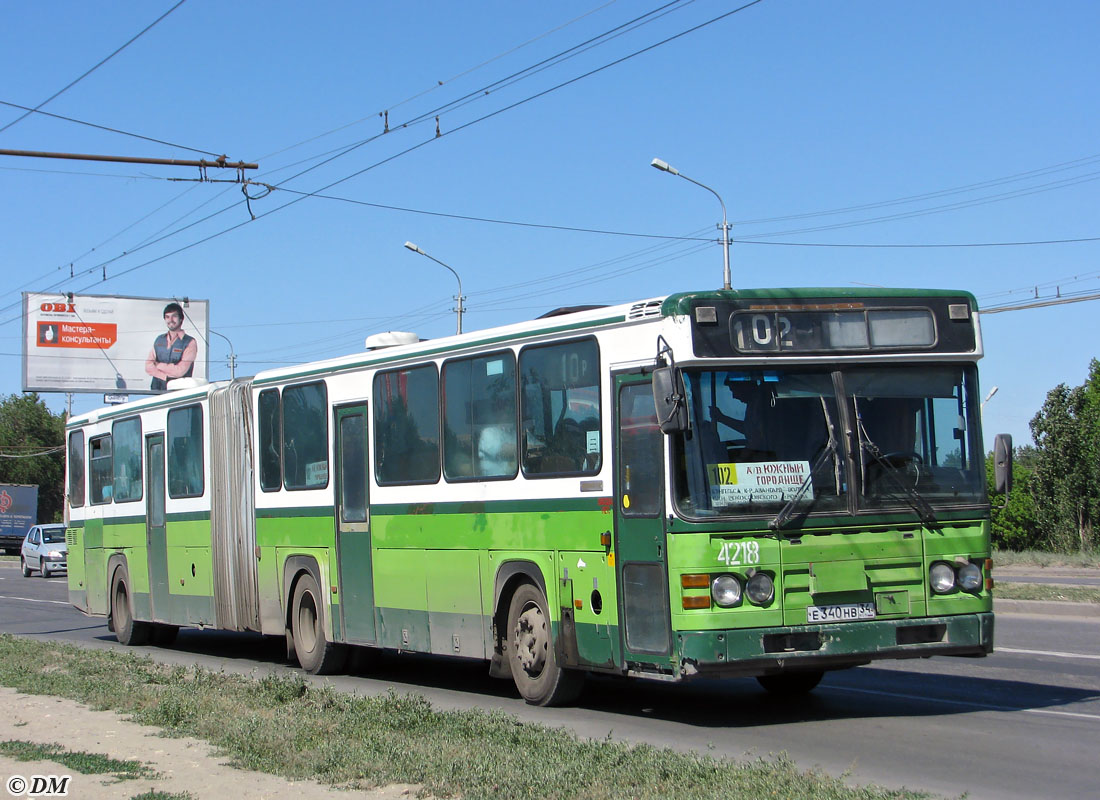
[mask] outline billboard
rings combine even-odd
[[[168,379],[183,377],[209,379],[209,347],[208,301],[24,292],[23,391],[151,394],[165,391]]]
[[[8,547],[17,546],[21,543],[29,528],[37,523],[38,486],[29,485],[18,485],[2,484],[0,488],[0,546]]]

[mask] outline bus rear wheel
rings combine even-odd
[[[125,567],[119,567],[115,572],[112,582],[111,601],[111,616],[116,637],[121,644],[128,646],[136,646],[148,643],[152,630],[150,623],[134,620],[128,587],[128,574]]]
[[[798,696],[812,691],[820,682],[824,674],[824,670],[813,670],[757,676],[757,679],[761,686],[770,693],[782,696]]]
[[[538,588],[530,584],[522,584],[512,597],[508,614],[509,654],[512,677],[519,692],[528,704],[540,706],[562,705],[574,701],[583,689],[584,674],[558,666],[551,634],[551,622],[545,597]]]
[[[333,674],[341,671],[347,659],[347,646],[328,641],[325,632],[322,597],[316,580],[310,574],[304,574],[297,582],[292,600],[291,627],[295,653],[302,668],[310,674]]]

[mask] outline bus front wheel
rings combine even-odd
[[[115,572],[112,582],[111,603],[111,616],[117,640],[122,644],[128,646],[144,645],[148,643],[151,633],[151,624],[134,620],[128,586],[128,574],[125,567],[119,567]]]
[[[565,669],[558,665],[551,634],[551,622],[545,597],[538,588],[530,584],[522,584],[513,595],[509,608],[508,624],[509,638],[509,654],[512,676],[518,690],[527,703],[539,706],[562,705],[575,700],[583,687],[583,673]]]
[[[310,674],[333,674],[342,670],[347,658],[347,649],[344,645],[329,642],[325,632],[322,597],[315,579],[308,573],[299,578],[294,591],[292,604],[291,625],[295,653],[302,668]]]

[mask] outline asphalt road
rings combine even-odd
[[[374,695],[392,689],[421,693],[441,708],[500,708],[524,719],[570,728],[583,736],[616,738],[739,758],[787,752],[804,769],[817,766],[833,774],[847,773],[851,781],[922,789],[953,797],[967,791],[970,798],[1100,797],[1096,742],[1100,741],[1100,619],[998,613],[995,655],[984,659],[939,659],[890,662],[829,674],[811,697],[781,703],[760,690],[753,679],[671,685],[601,678],[591,680],[577,708],[533,709],[517,699],[510,683],[488,679],[484,664],[424,656],[383,654],[371,656],[354,675],[326,679],[342,690]],[[22,578],[15,562],[0,562],[0,631],[48,639],[66,640],[94,647],[121,648],[100,619],[86,618],[68,605],[65,579]],[[264,674],[287,669],[281,640],[216,632],[183,631],[173,648],[137,648],[166,663],[194,663],[213,669]]]

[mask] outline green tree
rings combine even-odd
[[[1071,389],[1062,383],[1049,392],[1042,408],[1030,423],[1036,447],[1036,454],[1032,490],[1035,499],[1037,520],[1049,548],[1060,551],[1090,550],[1096,546],[1096,525],[1100,517],[1100,400],[1100,363],[1094,358],[1090,363],[1088,380],[1082,385]]]
[[[0,402],[0,483],[38,485],[38,521],[61,521],[64,501],[64,418],[50,412],[38,395],[33,394],[12,394]]]
[[[1013,486],[1007,497],[995,491],[993,453],[988,453],[986,460],[987,483],[991,504],[991,537],[993,544],[999,548],[1014,550],[1041,549],[1044,545],[1037,519],[1035,501],[1032,492],[1034,470],[1027,465],[1034,460],[1034,447],[1016,448],[1013,465]]]

